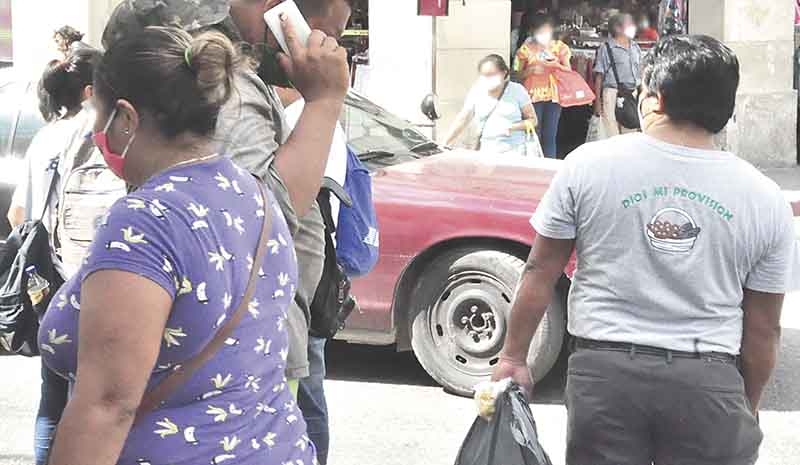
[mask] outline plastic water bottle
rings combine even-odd
[[[43,302],[49,293],[49,282],[38,273],[36,267],[32,265],[26,268],[25,271],[28,276],[28,280],[27,291],[30,299],[33,306],[36,307]]]

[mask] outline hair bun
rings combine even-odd
[[[200,34],[192,39],[186,54],[186,63],[195,75],[198,87],[208,102],[213,105],[222,105],[230,96],[232,91],[234,73],[239,63],[239,56],[238,52],[230,40],[221,33],[211,31]]]

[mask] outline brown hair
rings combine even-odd
[[[241,63],[239,54],[229,39],[219,32],[205,32],[193,37],[188,33],[178,28],[150,27],[113,45],[106,53],[95,73],[95,92],[102,101],[112,108],[118,99],[126,99],[139,110],[147,110],[156,118],[158,127],[166,137],[171,138],[187,131],[202,135],[209,135],[215,128],[220,109],[232,94],[234,73]]]

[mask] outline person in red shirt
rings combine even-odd
[[[659,40],[659,35],[657,29],[653,27],[648,15],[644,14],[640,14],[637,18],[638,30],[637,39],[645,41],[652,41],[654,42]]]

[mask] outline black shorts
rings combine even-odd
[[[595,349],[579,349],[570,356],[566,392],[568,415],[567,465],[730,465],[753,465],[763,436],[745,394],[743,380],[735,364],[712,358],[672,358]]]

